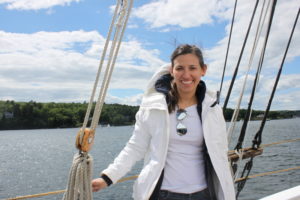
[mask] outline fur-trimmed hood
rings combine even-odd
[[[151,78],[147,86],[146,90],[144,94],[144,99],[148,96],[152,96],[158,93],[162,93],[166,96],[170,89],[170,82],[171,82],[173,78],[171,77],[170,72],[171,64],[169,63],[160,67]],[[211,102],[210,106],[211,105],[215,103],[213,102],[216,102],[217,93],[212,91],[207,90],[206,86],[204,81],[201,80],[198,86],[196,93],[196,95],[198,99],[198,104],[200,104],[204,101],[205,102]]]

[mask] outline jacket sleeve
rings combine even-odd
[[[223,111],[221,107],[222,106],[216,105],[217,113],[217,121],[219,122],[220,126],[220,137],[221,137],[223,141],[223,145],[224,145],[223,147],[227,154],[228,150],[228,138],[227,134],[225,118],[224,119]]]
[[[145,112],[141,109],[137,112],[136,116],[136,120],[135,127],[133,133],[133,134],[123,149],[115,159],[113,163],[109,165],[107,169],[103,170],[102,173],[109,177],[113,183],[115,183],[128,172],[130,171],[132,167],[135,163],[143,158],[148,148],[151,139],[150,135],[145,127]]]
[[[231,168],[229,164],[230,163],[225,161],[227,160],[228,162],[228,155],[227,157],[228,149],[228,138],[226,128],[226,124],[223,113],[222,108],[218,105],[216,106],[217,112],[217,121],[219,122],[220,126],[220,131],[219,133],[221,138],[223,142],[219,144],[221,144],[223,145],[221,149],[225,152],[220,154],[227,158],[224,159],[224,168],[222,169],[225,173],[226,170],[228,172],[223,174],[224,176],[225,177],[221,178],[225,183],[222,187],[217,190],[219,199],[223,199],[223,198],[221,198],[224,194],[224,199],[226,200],[233,200],[237,199],[235,197],[234,185],[233,181]],[[216,176],[215,177],[217,180]],[[223,191],[223,195],[222,193]]]

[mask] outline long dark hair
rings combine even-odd
[[[201,68],[204,68],[205,66],[202,52],[199,47],[196,46],[196,45],[182,44],[184,45],[179,45],[173,52],[171,56],[171,66],[173,69],[174,65],[174,61],[178,56],[188,54],[192,54],[198,57],[199,63]],[[171,81],[170,89],[168,93],[168,107],[169,113],[173,112],[178,104],[179,96],[178,92],[177,87],[174,80]]]

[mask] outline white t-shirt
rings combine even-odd
[[[176,127],[178,120],[176,119],[176,115],[177,109],[170,114],[170,138],[166,162],[164,169],[164,176],[162,184],[161,189],[179,193],[193,193],[205,189],[207,186],[205,175],[205,169],[203,155],[203,131],[202,126],[197,110],[197,105],[193,105],[186,108],[187,116],[180,122],[187,127],[187,132],[185,135],[181,136],[177,134]]]

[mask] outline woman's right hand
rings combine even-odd
[[[92,180],[91,185],[92,183],[92,191],[94,192],[98,192],[98,191],[103,189],[107,187],[108,186],[106,182],[105,182],[103,178],[99,178]]]

